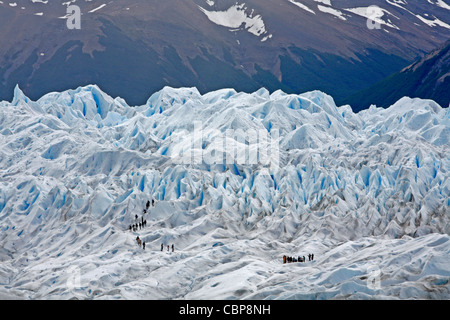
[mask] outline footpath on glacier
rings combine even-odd
[[[12,101],[0,103],[0,298],[37,299],[425,299],[450,299],[450,151],[450,111],[429,100],[403,98],[388,109],[374,107],[355,114],[349,106],[336,106],[332,98],[319,90],[294,96],[278,91],[270,94],[265,88],[251,94],[225,89],[201,95],[195,88],[165,88],[151,96],[144,106],[129,106],[122,98],[112,98],[93,84],[73,90],[49,93],[36,101],[29,100],[17,86]],[[283,256],[302,257],[314,253],[314,259],[303,263],[283,263]],[[145,227],[129,229],[140,219],[146,219]],[[174,246],[175,250],[161,250],[161,244]],[[135,242],[138,236],[146,245],[145,250]],[[147,209],[146,202],[155,200]]]

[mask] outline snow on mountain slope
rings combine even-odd
[[[354,17],[351,13],[368,18],[387,26],[392,27],[392,23],[382,19],[383,13],[388,16],[396,16],[388,10],[395,10],[399,9],[412,15],[417,23],[421,22],[430,27],[438,27],[449,28],[448,19],[444,19],[435,16],[435,12],[450,10],[450,6],[443,0],[427,0],[427,4],[409,3],[405,1],[379,0],[365,1],[364,6],[360,6],[360,2],[349,0],[303,0],[299,1],[285,0],[311,14],[322,12],[346,21]],[[270,8],[268,12],[259,12],[253,8],[252,0],[243,1],[214,1],[208,0],[202,1],[192,1],[208,18],[212,22],[220,26],[224,26],[234,31],[245,30],[256,36],[263,36],[262,40],[267,39],[272,35],[264,23],[264,19],[270,17],[276,7]],[[72,0],[59,3],[46,1],[22,0],[12,2],[0,1],[0,5],[14,7],[25,13],[32,11],[36,15],[53,15],[56,9],[60,14],[62,9],[71,5],[78,5],[88,13],[94,13],[106,7],[107,3],[98,0],[82,1]],[[397,15],[396,19],[411,20],[412,17]],[[123,12],[130,11],[129,3],[124,3]],[[218,5],[227,7],[225,10],[217,10]],[[109,4],[121,5],[118,0]],[[440,12],[441,17],[446,17],[445,13]],[[378,8],[378,12],[374,12],[373,8]]]
[[[308,12],[315,14],[315,12],[307,6],[304,4],[303,3],[292,0],[290,0],[288,1],[302,9],[307,11]]]
[[[272,37],[272,35],[268,34],[263,20],[261,15],[254,15],[254,10],[250,10],[247,8],[245,3],[240,4],[236,3],[224,11],[210,11],[200,6],[199,8],[208,18],[212,22],[218,25],[223,26],[230,28],[230,31],[237,31],[243,29],[256,36],[264,36],[261,41],[263,42]]]
[[[387,110],[374,107],[356,114],[347,106],[337,107],[331,97],[319,91],[291,96],[279,91],[270,94],[264,88],[251,94],[224,89],[202,95],[194,88],[165,88],[151,96],[145,105],[130,107],[120,98],[113,99],[93,84],[73,90],[50,93],[33,102],[16,87],[12,102],[0,101],[0,297],[62,299],[80,298],[223,299],[442,298],[449,299],[450,254],[450,156],[449,151],[450,111],[429,100],[403,98]],[[282,264],[282,255],[307,257],[311,252],[316,256],[312,262]],[[148,221],[146,227],[133,232],[127,229],[136,222],[135,215]],[[156,204],[144,215],[145,202],[155,198]],[[175,252],[161,251],[161,244],[175,246]],[[137,236],[147,243],[144,251],[136,243]]]

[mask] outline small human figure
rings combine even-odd
[[[142,242],[140,238],[139,239],[139,235],[136,239],[137,242],[139,246],[141,246]]]
[[[152,201],[152,206],[154,206],[155,202],[153,198]]]
[[[169,245],[167,245],[167,250],[169,253]]]
[[[174,252],[174,244],[172,244],[172,252]]]
[[[143,242],[143,248],[145,251],[145,242]]]
[[[287,260],[287,258],[285,254],[283,257],[283,264],[285,264]]]
[[[314,254],[311,254],[311,260],[315,259],[314,258]]]
[[[161,247],[161,251],[163,251],[164,245],[162,242]]]

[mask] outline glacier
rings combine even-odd
[[[450,110],[432,101],[405,97],[387,109],[375,107],[355,114],[349,105],[337,107],[331,96],[317,90],[297,95],[277,91],[270,93],[264,88],[252,93],[223,89],[201,95],[196,88],[164,88],[150,96],[145,106],[130,106],[120,97],[112,98],[94,84],[72,90],[48,93],[36,101],[30,99],[16,86],[12,102],[0,101],[0,299],[396,299],[450,299],[450,152]],[[283,264],[283,256],[307,256],[314,253],[314,261]],[[142,218],[148,222],[144,228],[133,231],[128,228]],[[146,243],[145,251],[135,243],[137,235]],[[156,200],[145,214],[143,210],[148,200]],[[161,244],[175,246],[174,252],[161,249]]]

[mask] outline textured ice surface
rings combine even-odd
[[[450,111],[429,100],[403,98],[387,110],[374,107],[356,114],[347,106],[337,107],[331,97],[318,91],[291,96],[280,91],[271,94],[264,89],[251,94],[225,89],[202,95],[194,88],[165,88],[151,96],[145,105],[132,107],[120,98],[113,99],[94,85],[58,93],[49,93],[37,101],[30,101],[17,86],[13,102],[0,102],[0,298],[49,299],[91,298],[106,299],[250,299],[415,298],[422,299],[449,298],[450,258],[450,181]],[[157,201],[145,216],[147,226],[135,232],[127,230],[150,198]],[[282,256],[306,256],[315,253],[314,262],[282,264]],[[253,140],[250,132],[265,133],[265,141]],[[175,246],[175,252],[160,251],[161,243]],[[145,251],[136,244],[136,235],[146,242]],[[255,159],[250,158],[254,149],[260,153]],[[275,150],[266,141],[277,142]]]

